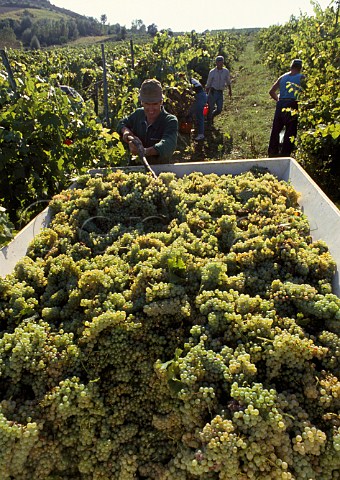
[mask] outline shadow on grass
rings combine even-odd
[[[210,129],[206,128],[205,133],[205,139],[198,141],[194,140],[195,135],[193,131],[189,134],[179,134],[177,150],[174,155],[173,158],[174,163],[181,162],[196,162],[216,160],[221,160],[232,151],[233,145],[233,139],[231,135],[227,133],[222,133],[219,129],[212,126]]]

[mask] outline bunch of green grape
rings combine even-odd
[[[245,480],[250,479],[333,480],[339,477],[340,383],[338,377],[340,362],[340,300],[332,291],[332,280],[337,268],[325,242],[311,239],[308,221],[298,205],[299,196],[292,186],[266,171],[252,170],[236,176],[195,173],[179,178],[171,173],[161,173],[157,179],[137,168],[130,171],[117,170],[101,175],[83,175],[74,188],[57,194],[51,202],[51,224],[33,239],[25,256],[17,264],[13,273],[0,280],[0,477],[4,480],[195,480]]]

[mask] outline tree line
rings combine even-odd
[[[52,19],[46,18],[36,20],[32,11],[27,9],[33,7],[25,5],[26,7],[20,20],[9,18],[0,20],[0,47],[15,48],[37,49],[54,45],[64,45],[77,39],[83,37],[109,35],[112,40],[125,40],[129,34],[142,36],[147,35],[154,37],[158,31],[158,27],[153,23],[147,27],[140,18],[133,21],[130,29],[117,23],[112,25],[107,24],[107,16],[102,14],[99,21],[92,17],[86,17],[78,15]]]
[[[21,44],[24,47],[39,48],[40,46],[61,45],[77,39],[82,36],[102,35],[101,23],[91,18],[87,19],[64,19],[54,20],[44,19],[34,22],[31,13],[26,11],[21,21],[8,19],[0,21],[0,35],[1,43],[7,43],[7,47],[16,48]]]

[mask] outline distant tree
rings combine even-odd
[[[20,48],[21,44],[21,42],[17,40],[16,36],[12,28],[8,27],[3,27],[5,28],[0,29],[0,48],[6,48],[4,47],[13,48]]]
[[[150,25],[147,28],[147,32],[150,36],[155,37],[158,31],[158,28],[157,27],[154,23]]]
[[[59,25],[59,36],[64,38],[68,39],[69,33],[68,25],[64,19],[61,19]],[[66,42],[61,42],[64,43]]]
[[[21,29],[20,27],[21,23],[17,20],[14,21],[12,20],[11,19],[10,26],[14,31],[16,35],[17,38],[20,38],[21,36]]]
[[[11,28],[15,33],[18,37],[17,32],[19,32],[19,37],[20,35],[20,33],[19,28],[20,24],[17,20],[11,19],[5,18],[7,19],[1,19],[0,22],[0,29],[7,27]],[[0,0],[0,2],[1,4],[1,0]]]
[[[90,17],[87,21],[86,23],[87,35],[92,36],[100,35],[101,33],[102,27],[100,23],[95,19]]]
[[[135,19],[137,20],[133,20],[131,26],[131,32],[136,33],[140,32],[140,31],[144,26],[144,33],[145,31],[145,26],[142,20],[140,19]]]
[[[80,36],[86,36],[86,24],[84,19],[80,19],[82,20],[77,21],[77,26]]]
[[[109,31],[110,34],[114,34],[119,35],[121,30],[121,27],[119,23],[117,23],[115,24],[110,26]]]
[[[159,32],[161,33],[165,33],[169,36],[167,37],[172,37],[174,35],[171,29],[163,29]]]
[[[73,19],[68,22],[68,32],[69,30],[68,36],[70,40],[75,40],[79,37],[79,33],[76,22]]]
[[[21,38],[22,43],[23,41],[24,46],[29,46],[33,35],[32,30],[29,28],[22,33]]]
[[[127,30],[125,26],[122,26],[120,30],[119,38],[123,40],[126,38],[127,34]]]
[[[12,28],[8,19],[4,20],[0,20],[0,29],[7,28]]]
[[[106,24],[107,20],[107,16],[106,14],[102,14],[100,18],[101,23],[104,25]]]
[[[135,21],[132,21],[131,25],[131,29],[130,29],[132,33],[136,33],[137,31],[137,26],[136,24],[137,20],[133,20]]]
[[[32,29],[32,33],[31,38],[34,34],[35,35],[39,38],[40,44],[41,46],[45,46],[49,44],[49,41],[51,29],[51,24],[50,20],[46,19],[42,20],[38,21],[40,22],[35,23]]]
[[[39,50],[41,48],[39,40],[37,36],[35,35],[33,35],[33,36],[30,43],[30,49],[33,50]]]
[[[27,15],[25,15],[22,19],[20,23],[20,27],[21,33],[25,31],[27,29],[31,29],[33,23],[31,17]]]
[[[28,10],[26,8],[23,12],[24,16],[27,17],[33,17],[32,13]]]

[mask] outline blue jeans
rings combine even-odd
[[[213,118],[218,115],[222,112],[223,104],[223,92],[222,90],[218,90],[210,89],[208,96],[208,104],[209,108],[208,117],[208,122],[210,122],[211,123]]]
[[[207,95],[203,90],[195,95],[195,99],[190,110],[189,114],[194,116],[197,127],[197,133],[199,134],[203,134],[204,136],[204,116],[203,111],[204,107],[207,102]]]

